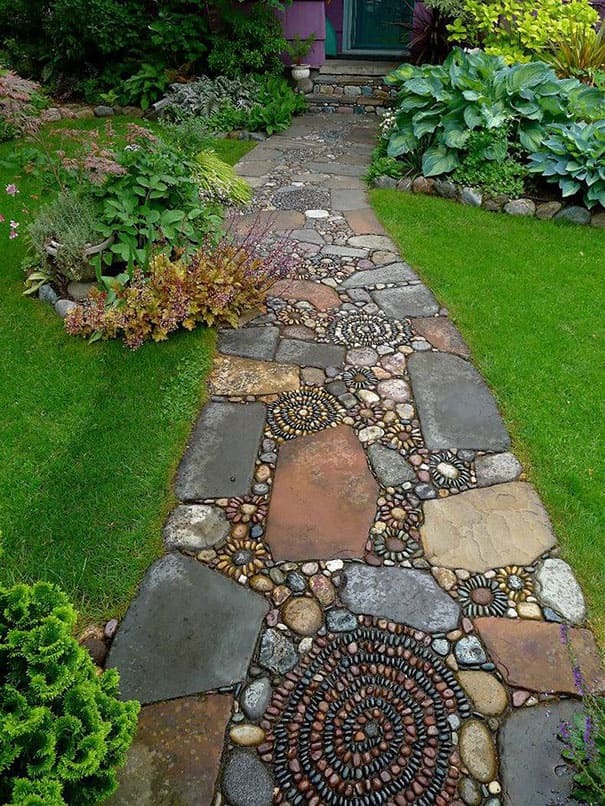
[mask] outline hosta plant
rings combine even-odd
[[[116,788],[116,768],[123,764],[135,731],[139,706],[134,702],[121,702],[118,698],[118,672],[110,669],[99,676],[87,651],[79,645],[73,636],[77,616],[66,597],[58,588],[46,583],[0,588],[0,802],[9,806],[66,806],[70,804],[96,804],[106,799]]]
[[[605,208],[605,120],[589,123],[580,123],[554,124],[548,127],[548,132],[538,151],[530,154],[528,170],[543,177],[549,182],[558,184],[563,196],[571,196],[581,192],[586,206],[593,207],[598,204]]]
[[[427,65],[419,67],[404,64],[387,76],[387,83],[399,89],[395,123],[389,139],[388,154],[395,158],[417,150],[422,138],[429,138],[431,143],[423,154],[423,173],[428,177],[452,172],[459,164],[473,131],[495,129],[505,126],[509,129],[512,144],[518,143],[527,151],[536,151],[545,134],[545,125],[554,122],[564,122],[579,115],[588,119],[602,117],[605,106],[605,96],[598,89],[587,87],[574,79],[559,80],[552,68],[541,62],[508,66],[502,57],[492,56],[480,51],[467,52],[457,49],[450,54],[442,65]]]
[[[538,57],[551,39],[571,39],[579,28],[595,24],[599,16],[588,0],[501,0],[464,0],[462,14],[449,27],[451,40],[482,47],[490,54],[504,56],[509,63],[529,61]]]

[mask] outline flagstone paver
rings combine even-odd
[[[302,437],[285,444],[280,450],[279,462],[273,486],[271,508],[267,529],[267,540],[275,558],[285,560],[314,558],[327,559],[335,557],[361,557],[373,518],[378,487],[368,468],[364,452],[352,428],[342,425]]]
[[[208,380],[210,391],[215,395],[228,396],[269,395],[298,388],[299,384],[299,374],[297,369],[282,364],[242,357],[238,355],[219,355],[215,361],[213,370]]]
[[[126,699],[134,698],[144,703],[152,703],[232,685],[244,679],[257,639],[262,620],[268,609],[262,597],[229,580],[192,559],[170,553],[155,563],[148,572],[122,623],[110,652],[108,665],[119,669],[121,681],[121,695]]]
[[[469,491],[463,496],[427,501],[424,506],[425,522],[421,529],[422,539],[428,559],[436,565],[481,572],[507,565],[529,565],[555,545],[556,541],[547,515],[533,487],[526,483],[512,482],[507,484]]]
[[[140,712],[136,736],[129,753],[126,766],[119,772],[119,791],[109,801],[110,806],[157,806],[161,804],[178,804],[182,806],[193,806],[211,803],[220,765],[225,728],[230,717],[233,704],[233,695],[214,694],[203,697],[190,697],[144,706]]]
[[[454,447],[487,451],[499,451],[508,449],[510,441],[493,398],[477,371],[467,362],[458,356],[436,352],[427,352],[410,356],[408,365],[427,447],[437,449]]]
[[[265,227],[268,244],[282,243],[291,260],[291,275],[272,287],[263,308],[241,317],[239,330],[221,330],[210,392],[178,472],[175,490],[180,501],[164,527],[167,557],[152,566],[117,633],[108,663],[122,668],[123,696],[142,696],[144,702],[183,697],[143,712],[152,729],[133,748],[121,789],[122,802],[188,803],[190,778],[200,776],[196,803],[262,806],[311,803],[320,806],[480,805],[569,802],[570,776],[563,775],[552,714],[569,716],[581,677],[571,669],[569,641],[588,684],[605,685],[592,634],[566,624],[586,620],[584,601],[571,570],[560,558],[547,515],[515,456],[492,394],[470,361],[469,349],[442,307],[403,259],[370,208],[362,178],[377,136],[375,120],[334,115],[302,117],[245,157],[237,169],[254,187],[254,200],[245,214],[234,216],[234,233]],[[196,737],[198,699],[206,709],[222,695],[230,705],[206,715]],[[191,702],[192,722],[179,721]]]
[[[535,806],[539,804],[573,804],[578,803],[571,797],[573,769],[561,758],[561,743],[559,736],[562,723],[572,724],[575,715],[581,713],[581,706],[576,701],[548,702],[528,709],[518,709],[507,717],[500,732],[500,752],[503,782],[508,802],[517,806]]]
[[[209,403],[203,410],[197,422],[177,474],[176,491],[179,498],[184,501],[200,500],[205,498],[242,495],[249,490],[254,470],[254,463],[262,433],[266,409],[261,403],[252,403],[244,407],[227,403]]]
[[[574,674],[574,668],[569,649],[562,640],[560,625],[534,621],[491,618],[475,619],[475,626],[490,655],[506,681],[512,686],[537,691],[578,694],[580,688],[587,687],[599,691],[605,691],[605,675],[592,633],[584,629],[568,629],[568,639],[575,658],[575,664],[581,671],[584,684],[579,683]]]
[[[352,612],[387,618],[430,632],[446,632],[456,629],[459,619],[459,606],[439,587],[430,574],[412,569],[388,567],[375,568],[364,564],[347,564],[345,571],[346,583],[341,596],[343,602]]]
[[[220,330],[218,344],[219,351],[224,354],[230,354],[253,359],[262,359],[271,361],[274,357],[279,337],[279,329],[274,327],[249,327],[236,330]]]

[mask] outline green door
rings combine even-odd
[[[348,5],[349,39],[348,50],[352,52],[358,51],[370,54],[375,53],[387,52],[399,53],[406,49],[409,42],[411,25],[413,13],[413,3],[405,0],[345,0],[345,13]]]

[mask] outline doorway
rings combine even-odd
[[[407,50],[410,38],[413,13],[413,3],[402,0],[344,0],[343,39],[343,52],[349,54],[383,56],[403,55]]]

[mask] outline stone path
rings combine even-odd
[[[586,615],[582,594],[569,567],[561,560],[545,510],[509,447],[509,439],[490,392],[469,361],[469,351],[444,310],[401,257],[369,207],[362,179],[376,135],[372,122],[334,115],[304,117],[245,156],[238,169],[256,188],[255,212],[237,224],[245,231],[259,211],[293,254],[295,275],[274,287],[263,311],[239,330],[222,332],[210,385],[212,398],[201,414],[178,472],[176,491],[181,501],[165,527],[166,555],[151,568],[117,633],[108,662],[121,670],[123,695],[143,701],[141,724],[114,803],[254,806],[289,804],[373,806],[381,804],[569,804],[570,776],[559,755],[558,725],[579,708],[562,622],[587,682],[601,689],[605,684],[592,634],[582,627]]]

